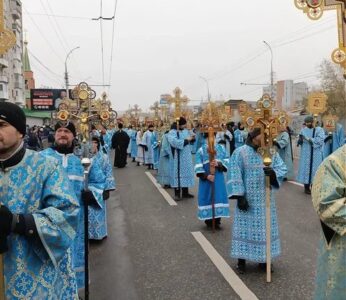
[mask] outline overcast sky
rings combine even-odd
[[[115,110],[124,110],[130,105],[138,104],[141,108],[146,108],[159,99],[160,94],[171,93],[178,85],[191,100],[207,99],[207,86],[200,76],[208,80],[212,99],[229,98],[257,101],[261,95],[262,86],[242,86],[240,82],[257,83],[270,83],[270,53],[263,40],[267,41],[273,48],[275,78],[279,80],[290,79],[297,81],[305,81],[313,85],[318,84],[318,65],[325,59],[330,59],[331,51],[338,46],[337,36],[336,15],[334,11],[325,12],[321,20],[313,21],[295,7],[293,0],[236,1],[232,0],[118,0],[115,22],[114,45],[112,63],[111,58],[113,21],[102,21],[104,64],[104,76],[102,71],[101,30],[100,22],[90,20],[100,16],[101,2],[103,7],[102,13],[103,17],[112,17],[116,0],[23,0],[23,23],[28,37],[31,65],[35,75],[37,88],[45,86],[60,88],[64,85],[64,64],[67,53],[74,47],[79,46],[70,57],[68,64],[71,85],[84,80],[91,84],[111,84],[110,88],[104,88],[109,94]],[[100,87],[94,87],[98,93],[104,90]]]

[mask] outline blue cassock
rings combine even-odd
[[[171,181],[170,183],[171,187],[176,188],[178,187],[178,173],[180,174],[180,187],[190,187],[194,186],[194,173],[192,159],[191,148],[189,144],[184,146],[184,140],[190,136],[189,131],[185,129],[181,131],[181,129],[178,133],[176,129],[171,129],[167,136],[169,144],[173,148],[172,151],[173,158],[170,163],[170,177]],[[178,155],[179,157],[179,162],[180,166],[178,171]]]
[[[154,141],[153,135],[154,133],[148,130],[146,131],[145,131],[142,138],[142,143],[140,144],[147,146],[147,151],[145,151],[144,158],[145,164],[154,164],[154,154],[153,139]]]
[[[170,161],[172,158],[172,150],[167,137],[168,133],[165,133],[162,138],[162,140],[160,152],[159,164],[158,169],[157,180],[162,186],[166,185],[170,185]]]
[[[332,139],[326,142],[324,146],[324,158],[328,157],[329,155],[341,147],[345,144],[345,135],[343,127],[340,123],[337,123],[336,126],[335,130],[332,134]],[[325,134],[328,135],[328,133]]]
[[[88,233],[89,239],[101,240],[107,236],[107,220],[106,215],[107,213],[105,200],[101,197],[95,197],[97,204],[89,206],[88,212],[89,224],[88,229]],[[109,164],[109,157],[100,150],[91,160],[91,170],[94,166],[94,172],[91,172],[89,176],[89,182],[94,182],[89,188],[93,193],[98,195],[102,194],[105,189],[106,191],[107,181],[107,171]]]
[[[261,263],[266,263],[266,220],[265,216],[266,204],[265,206],[266,197],[264,167],[261,155],[248,145],[244,145],[234,151],[231,158],[227,176],[227,189],[229,197],[243,196],[248,200],[249,208],[246,212],[239,210],[236,205],[233,223],[231,247],[231,256],[235,258],[246,259]],[[276,209],[274,194],[273,188],[271,191],[271,252],[272,258],[279,256],[281,251]],[[287,170],[285,165],[277,152],[272,158],[272,167],[276,174],[278,185],[286,175]]]
[[[137,131],[133,130],[132,131],[130,136],[131,144],[131,158],[135,158],[137,157],[137,153],[138,149],[137,143],[136,141]]]
[[[323,162],[324,141],[325,135],[324,130],[320,127],[312,128],[304,127],[299,134],[312,139],[312,145],[304,139],[303,143],[301,147],[299,166],[298,173],[297,181],[303,184],[311,184],[318,167]],[[312,162],[311,174],[310,175],[311,153],[312,148],[313,149]]]
[[[232,142],[233,137],[232,133],[228,130],[225,130],[227,131],[218,132],[216,136],[216,142],[218,143],[222,142],[220,143],[224,146],[227,156],[230,156],[231,140]]]
[[[111,130],[107,130],[105,134],[103,136],[104,144],[104,148],[108,154],[109,154],[112,147],[112,139],[114,132]]]
[[[280,147],[278,150],[278,152],[280,156],[286,165],[287,169],[287,174],[286,178],[289,180],[293,180],[294,178],[294,170],[292,156],[292,151],[290,138],[289,133],[285,131],[280,133],[276,139],[276,140]]]
[[[153,131],[151,143],[152,143],[153,151],[153,169],[157,170],[158,168],[159,163],[160,149],[160,144],[158,140],[158,135],[156,131]]]
[[[238,148],[244,145],[247,136],[247,132],[244,130],[236,129],[234,132],[235,148]]]
[[[77,235],[72,246],[72,253],[73,255],[72,260],[74,269],[76,273],[78,288],[84,288],[84,205],[81,197],[81,193],[84,187],[84,169],[79,158],[73,154],[63,155],[51,148],[49,148],[39,153],[45,156],[55,158],[62,166],[67,174],[76,196],[79,202],[80,207],[81,207],[78,218],[78,222]],[[92,164],[89,173],[89,179],[88,188],[92,191],[95,198],[100,204],[103,200],[103,190],[99,189],[99,185],[104,183],[104,176],[98,176],[99,173],[102,173],[101,167],[97,164]]]
[[[230,217],[230,213],[225,181],[223,171],[216,169],[214,184],[214,204],[215,218],[226,217]],[[198,201],[198,219],[203,220],[212,219],[212,184],[210,181],[199,178]],[[204,173],[209,176],[209,156],[207,143],[205,144],[197,151],[196,155],[195,170],[196,175]],[[219,144],[215,145],[216,154],[215,158],[227,171],[229,163],[229,159],[223,146]]]
[[[26,237],[12,234],[8,238],[9,251],[4,254],[4,271],[6,286],[6,299],[77,299],[77,288],[75,275],[72,266],[71,247],[76,234],[79,210],[79,206],[74,193],[69,190],[69,182],[63,170],[55,161],[30,150],[26,150],[23,160],[15,166],[8,168],[5,172],[0,169],[0,202],[8,207],[12,213],[21,214],[33,214],[37,230],[42,243],[35,243],[28,241]]]

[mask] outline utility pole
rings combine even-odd
[[[77,47],[76,47],[69,51],[69,52],[66,57],[65,62],[65,82],[66,94],[68,98],[69,96],[69,81],[67,67],[67,61],[69,57],[73,51],[80,48],[78,45]]]
[[[211,97],[209,87],[209,83],[207,79],[205,77],[199,76],[203,81],[205,81],[207,88],[207,99],[209,103]]]
[[[271,87],[271,99],[274,99],[274,81],[273,64],[273,52],[271,47],[269,43],[265,41],[262,42],[269,48],[271,55],[271,66],[270,79],[271,85],[270,83]]]

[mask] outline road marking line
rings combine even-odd
[[[167,202],[172,206],[177,206],[177,201],[176,203],[166,190],[161,187],[162,186],[158,184],[156,180],[150,172],[145,172],[145,173],[149,178],[158,190],[162,195]]]
[[[191,233],[214,264],[234,291],[236,292],[241,299],[246,300],[259,300],[256,296],[243,282],[232,269],[212,245],[204,236],[201,232],[191,232]]]
[[[300,183],[293,181],[286,181],[289,183],[294,184],[298,186],[304,187],[304,185]]]

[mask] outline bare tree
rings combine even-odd
[[[328,96],[327,105],[327,111],[340,117],[340,119],[344,119],[346,114],[346,82],[343,76],[343,70],[338,66],[327,60],[323,60],[320,66],[320,74],[321,86],[324,93]]]

